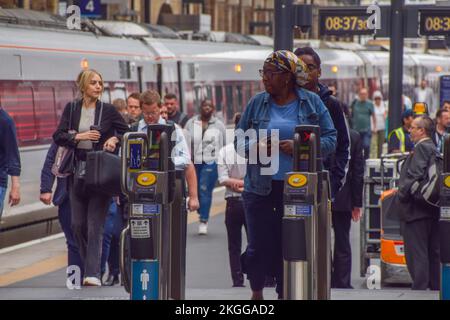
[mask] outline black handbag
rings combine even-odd
[[[105,151],[89,151],[86,156],[85,178],[84,182],[85,188],[92,191],[101,193],[108,196],[116,196],[121,194],[121,159],[118,155]],[[103,104],[102,102],[97,125],[98,129],[100,126],[103,108]]]
[[[54,175],[59,178],[64,178],[69,176],[74,173],[75,161],[75,152],[74,148],[62,146],[59,146],[56,153],[55,160],[52,166],[51,170]],[[73,108],[74,103],[72,102],[71,104],[69,120],[69,133],[75,133],[75,131],[71,129]]]
[[[109,152],[103,151],[93,151],[87,153],[86,164],[85,187],[89,190],[102,193],[102,194],[110,196],[116,196],[121,194],[121,159],[119,156]]]

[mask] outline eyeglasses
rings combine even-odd
[[[160,113],[158,112],[144,112],[142,113],[144,117],[159,117]]]
[[[267,76],[267,78],[272,79],[274,74],[282,74],[286,72],[284,71],[276,71],[260,69],[259,71],[259,75],[262,77]]]

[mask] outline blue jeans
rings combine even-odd
[[[209,215],[212,202],[212,193],[218,178],[217,164],[215,162],[211,164],[195,164],[195,166],[198,184],[198,192],[200,208],[199,208],[198,212],[200,216],[200,222],[207,222],[209,218]]]
[[[82,260],[80,256],[79,251],[71,226],[71,213],[70,200],[68,196],[58,207],[58,217],[61,227],[61,228],[64,233],[66,239],[66,243],[68,251],[68,266],[75,265],[79,267],[83,275],[83,266]]]
[[[282,248],[282,235],[281,230],[282,226],[283,206],[283,181],[272,181],[272,192],[267,196],[263,196],[253,193],[244,191],[242,196],[244,201],[245,215],[247,226],[247,231],[248,243],[247,248],[241,258],[244,273],[246,273],[252,290],[259,291],[264,288],[266,276],[275,277],[277,285],[276,290],[280,298],[282,297],[283,271]]]
[[[359,132],[359,133],[361,137],[363,150],[364,150],[364,158],[365,160],[369,158],[370,154],[371,136],[372,135],[371,131],[365,131],[363,132]]]
[[[110,274],[116,276],[120,274],[119,265],[119,246],[120,234],[122,230],[123,226],[123,222],[121,213],[118,209],[117,205],[115,201],[111,201],[111,204],[108,211],[106,218],[104,229],[103,241],[102,246],[101,269],[101,274],[105,273],[106,269],[106,263],[108,260],[109,270]]]
[[[0,187],[0,218],[1,218],[3,211],[4,205],[4,201],[6,193],[6,187]]]

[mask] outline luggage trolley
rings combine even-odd
[[[381,217],[381,208],[379,200],[384,190],[389,189],[389,184],[393,177],[398,175],[395,164],[396,160],[391,158],[384,154],[381,159],[370,159],[366,160],[364,179],[364,191],[363,214],[361,218],[360,231],[360,276],[365,278],[371,259],[380,259]]]
[[[409,153],[384,154],[381,159],[381,167],[383,168],[385,161],[393,161],[394,165],[394,174],[388,185],[389,189],[384,189],[380,198],[381,214],[380,254],[381,284],[407,284],[411,283],[411,278],[407,269],[404,250],[404,244],[400,229],[400,221],[395,212],[387,213],[387,201],[390,201],[387,196],[391,194],[397,188],[401,167]],[[381,186],[386,186],[385,179],[382,169],[381,182]]]

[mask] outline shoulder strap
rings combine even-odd
[[[101,101],[101,106],[98,120],[97,125],[98,126],[100,126],[102,116],[103,108],[103,101]]]
[[[74,105],[74,101],[71,101],[70,113],[69,118],[69,130],[72,130],[72,117]]]

